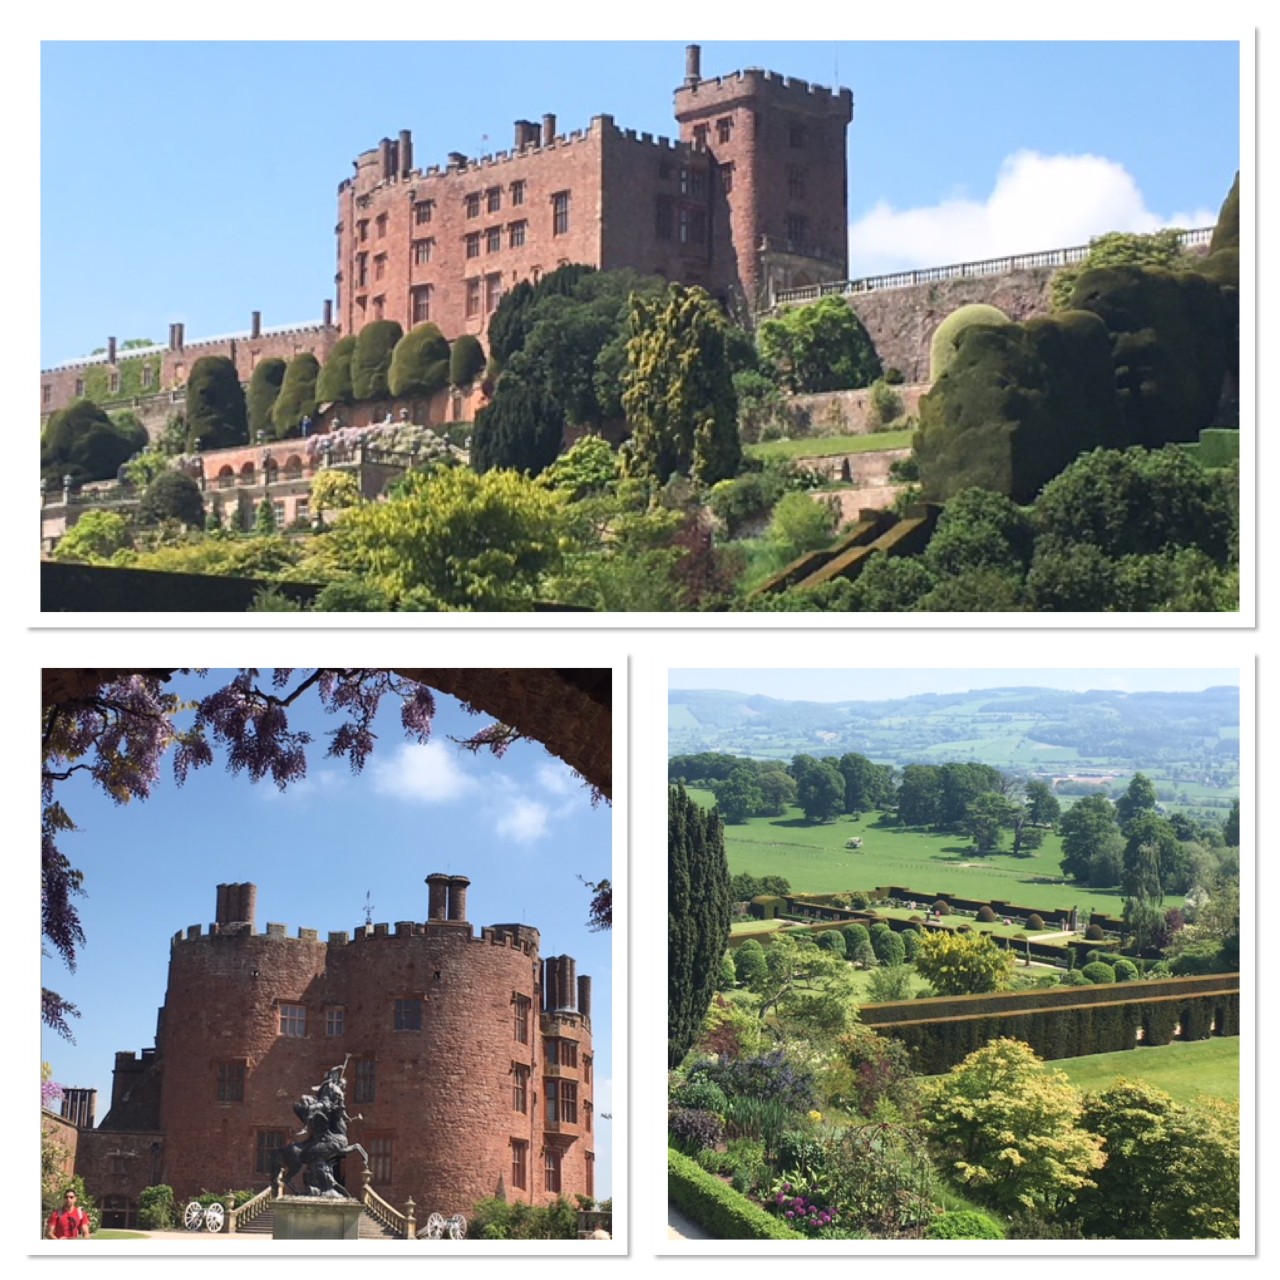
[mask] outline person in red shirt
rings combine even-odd
[[[90,1215],[78,1206],[77,1193],[70,1189],[65,1192],[62,1209],[55,1209],[51,1214],[46,1226],[46,1238],[59,1239],[88,1238],[91,1232]]]

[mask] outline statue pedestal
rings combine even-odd
[[[355,1200],[284,1196],[273,1200],[273,1240],[357,1240],[359,1220],[363,1211],[361,1204]]]

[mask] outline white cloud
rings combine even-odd
[[[582,782],[574,777],[568,767],[559,763],[544,762],[538,766],[535,773],[537,785],[547,792],[559,797],[567,797],[582,791]]]
[[[524,796],[513,796],[503,802],[495,822],[495,830],[499,836],[521,843],[531,843],[548,833],[550,812],[546,806],[540,802]]]
[[[1200,227],[1214,224],[1217,211],[1176,212],[1166,217],[1150,210],[1135,180],[1120,163],[1094,155],[1043,155],[1030,150],[1007,156],[985,201],[956,196],[925,207],[897,210],[882,201],[849,227],[850,269],[853,278],[1086,244],[1091,237],[1111,231],[1150,232],[1165,226]]]
[[[311,770],[303,778],[292,783],[283,791],[267,778],[255,784],[260,798],[267,803],[284,802],[304,802],[311,805],[318,797],[328,796],[347,787],[351,780],[350,774],[339,769],[321,768]]]
[[[374,790],[378,794],[413,803],[428,804],[448,803],[472,792],[479,782],[462,768],[454,748],[441,743],[403,744],[390,756],[373,758],[370,769]]]

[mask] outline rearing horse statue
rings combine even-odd
[[[272,1183],[278,1196],[287,1190],[293,1194],[299,1194],[292,1180],[305,1167],[306,1194],[331,1198],[351,1198],[335,1177],[332,1166],[338,1158],[354,1151],[360,1154],[367,1168],[369,1162],[367,1154],[361,1144],[348,1142],[347,1123],[362,1116],[349,1117],[345,1107],[345,1068],[347,1059],[343,1064],[330,1069],[321,1085],[314,1087],[314,1093],[304,1094],[292,1107],[304,1126],[296,1140],[274,1153],[272,1163]]]

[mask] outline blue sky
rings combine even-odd
[[[778,668],[672,668],[668,674],[669,689],[723,690],[790,700],[825,702],[880,700],[930,693],[949,693],[1000,687],[1037,687],[1075,691],[1102,690],[1179,692],[1197,691],[1216,686],[1239,686],[1241,676],[1237,668],[1205,669],[1163,667],[1103,669],[1004,667],[996,668]]]
[[[471,736],[488,722],[439,694],[432,741],[423,747],[405,742],[393,698],[385,700],[376,724],[378,744],[363,774],[353,777],[345,763],[324,760],[325,734],[337,724],[312,698],[295,703],[290,724],[313,732],[307,777],[284,792],[228,773],[219,759],[177,787],[168,763],[151,797],[118,808],[79,777],[59,785],[57,795],[81,830],[64,835],[59,847],[84,874],[85,895],[76,901],[87,938],[73,975],[59,959],[45,959],[43,981],[79,1007],[74,1046],[45,1031],[40,1052],[63,1085],[98,1088],[98,1120],[108,1111],[114,1052],[150,1047],[165,991],[170,940],[177,931],[214,919],[216,884],[250,881],[258,885],[257,928],[280,921],[294,937],[299,927],[351,931],[365,922],[366,893],[373,905],[372,921],[426,920],[426,875],[440,870],[469,876],[468,915],[475,929],[491,923],[527,923],[540,929],[543,955],[574,955],[578,973],[592,975],[597,1114],[612,1111],[612,934],[587,932],[588,892],[576,877],[597,880],[611,875],[611,808],[592,808],[588,792],[559,760],[534,743],[518,743],[500,760],[461,752],[449,738]],[[600,1196],[611,1194],[611,1124],[597,1126]],[[227,681],[212,671],[205,680],[178,676],[172,686],[181,696],[199,697]]]
[[[562,132],[586,126],[594,114],[611,113],[620,126],[673,136],[672,94],[684,75],[684,40],[610,42],[379,43],[45,42],[41,58],[41,365],[46,366],[104,346],[108,335],[166,340],[169,322],[183,321],[189,339],[245,331],[255,308],[268,326],[319,319],[322,300],[333,295],[336,190],[357,154],[409,127],[418,166],[441,162],[451,149],[473,154],[509,147],[514,119],[556,114]],[[1239,50],[1231,41],[1163,43],[786,41],[702,41],[704,77],[755,65],[855,92],[855,119],[849,133],[851,273],[861,275],[1082,243],[1095,233],[1211,222],[1239,164]]]

